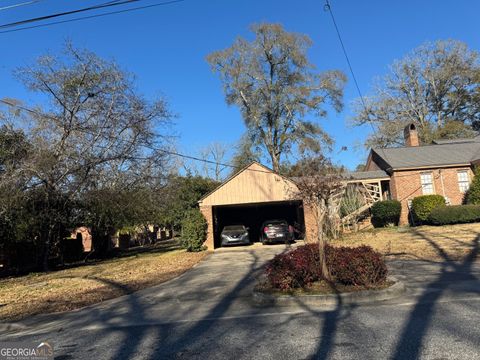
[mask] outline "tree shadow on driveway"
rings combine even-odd
[[[312,307],[298,301],[299,312],[295,313],[277,309],[248,307],[249,298],[246,290],[251,288],[265,263],[258,251],[247,249],[241,253],[245,260],[230,269],[228,263],[235,260],[235,255],[220,257],[221,265],[198,267],[171,282],[176,286],[165,286],[154,289],[158,296],[148,297],[153,294],[148,292],[133,293],[125,298],[121,312],[114,305],[93,307],[86,316],[99,326],[94,334],[100,348],[88,347],[93,357],[97,358],[95,351],[102,348],[101,357],[116,359],[146,358],[152,359],[209,358],[213,353],[215,358],[252,358],[251,353],[258,355],[264,336],[289,335],[290,328],[284,326],[293,320],[298,326],[303,320],[293,318],[301,313],[313,333],[294,334],[309,338],[302,342],[308,346],[304,349],[296,349],[294,343],[287,341],[283,344],[280,337],[277,349],[264,349],[281,353],[291,351],[291,359],[302,358],[328,359],[336,357],[338,348],[342,346],[360,358],[380,358],[374,347],[362,346],[361,350],[355,347],[355,334],[368,331],[368,325],[356,324],[358,307],[343,304],[339,295],[335,307],[330,310]],[[443,259],[433,281],[422,286],[420,296],[416,299],[411,312],[404,317],[405,321],[398,332],[398,341],[387,347],[381,358],[404,359],[415,359],[421,356],[424,342],[435,314],[435,306],[448,290],[456,293],[467,292],[479,293],[479,286],[464,289],[462,282],[479,282],[471,270],[479,251],[479,237],[475,239],[469,252],[461,262],[454,261],[438,244],[423,233],[417,233],[432,246]],[[229,284],[219,273],[218,278],[202,279],[210,271],[233,271],[242,271]],[[74,333],[70,334],[71,344],[65,342],[59,354],[64,359],[73,358],[80,346],[68,348],[76,341]],[[179,306],[174,315],[157,317],[151,312],[165,305],[169,311],[186,299],[190,300],[186,306]],[[276,317],[274,322],[266,320],[269,312],[277,312],[282,317]],[[381,333],[376,342],[386,341]],[[225,287],[219,293],[211,289]],[[201,311],[193,313],[196,307],[202,307]],[[121,286],[110,281],[109,286]],[[349,326],[346,333],[344,328],[347,322]],[[106,352],[103,344],[110,346]],[[254,326],[246,326],[250,320]],[[85,319],[82,323],[88,324],[89,320]]]
[[[264,263],[255,251],[247,250],[248,266],[229,290],[217,297],[209,299],[213,306],[196,320],[187,321],[183,324],[171,323],[148,325],[149,314],[142,303],[142,299],[135,296],[130,298],[130,312],[134,312],[140,324],[145,320],[147,325],[128,327],[109,327],[104,334],[115,334],[120,340],[113,350],[112,359],[130,359],[141,353],[153,359],[201,358],[214,348],[218,348],[216,356],[230,358],[246,356],[261,342],[265,332],[274,332],[290,322],[295,315],[286,315],[273,325],[269,322],[263,323],[258,316],[255,321],[256,330],[245,326],[245,322],[272,309],[255,308],[249,309],[247,318],[236,317],[229,319],[229,312],[245,294],[245,289],[251,287],[255,281],[255,276],[262,268]],[[475,239],[469,252],[460,262],[453,260],[438,244],[423,233],[418,232],[418,236],[429,243],[443,259],[433,281],[421,286],[422,291],[410,312],[406,314],[404,323],[399,331],[398,340],[382,357],[396,359],[413,359],[420,358],[425,340],[434,318],[436,305],[448,289],[454,293],[469,292],[479,293],[478,286],[467,290],[457,287],[466,281],[478,281],[471,270],[479,251],[479,237]],[[310,335],[317,335],[313,349],[307,357],[314,359],[326,359],[334,357],[339,346],[351,346],[352,351],[359,351],[358,355],[367,358],[378,358],[379,354],[365,346],[360,350],[355,348],[355,339],[352,334],[367,330],[360,324],[356,324],[353,315],[359,308],[355,306],[345,306],[338,295],[336,306],[330,310],[314,308],[298,301],[298,305],[314,324],[318,324],[318,331]],[[238,341],[230,339],[223,343],[217,343],[217,337],[221,328],[222,341],[229,333],[238,336]],[[346,339],[338,339],[338,332],[343,330],[344,323],[348,321],[349,333]],[[180,309],[177,318],[188,320],[191,314],[187,308]],[[200,303],[209,293],[198,287],[192,296],[198,295]],[[191,286],[188,279],[177,279],[187,288]],[[249,333],[247,338],[240,335],[246,331],[253,331],[257,333]],[[209,286],[222,285],[215,281],[208,282]],[[286,349],[293,350],[290,345],[286,345]],[[103,314],[104,319],[108,319],[108,314]],[[298,354],[292,353],[294,359]],[[376,341],[383,341],[381,337]]]
[[[172,335],[172,327],[177,326],[168,323],[159,325],[131,327],[123,329],[120,328],[115,330],[123,334],[124,343],[117,349],[112,357],[114,359],[132,359],[143,342],[146,334],[156,339],[156,343],[151,344],[151,353],[149,357],[153,359],[190,357],[195,346],[199,339],[205,337],[217,324],[221,317],[225,315],[231,306],[239,297],[243,289],[252,285],[255,280],[255,274],[264,266],[257,254],[249,249],[248,254],[251,259],[249,268],[229,292],[221,296],[218,302],[190,327],[180,334]],[[187,320],[191,314],[189,314],[188,310],[184,310],[184,314],[177,317]],[[132,312],[140,307],[133,302],[131,305]],[[200,292],[191,296],[199,295],[200,304],[202,300],[202,288]],[[144,315],[141,311],[137,314],[140,321]]]
[[[456,262],[450,258],[448,254],[434,241],[422,233],[414,230],[413,232],[429,243],[443,260],[441,264],[441,268],[440,273],[435,280],[431,282],[424,288],[413,309],[407,318],[391,359],[416,359],[420,357],[424,340],[430,326],[435,310],[435,305],[448,288],[460,281],[478,281],[471,271],[473,265],[478,255],[479,249],[479,235],[474,239],[472,248],[462,261]],[[469,291],[479,293],[478,287]]]

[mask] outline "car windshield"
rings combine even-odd
[[[226,226],[225,225],[224,230],[229,231],[241,231],[245,230],[245,229],[243,225],[228,225],[230,226]]]

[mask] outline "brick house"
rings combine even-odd
[[[394,148],[375,148],[371,149],[365,168],[366,172],[355,173],[355,176],[362,178],[361,173],[366,174],[373,171],[388,177],[388,181],[382,181],[382,190],[388,198],[399,200],[402,205],[401,224],[407,224],[409,220],[409,208],[411,200],[418,196],[430,194],[438,194],[443,196],[448,204],[455,205],[461,204],[465,193],[468,188],[473,177],[473,167],[480,162],[480,136],[470,139],[439,140],[429,145],[420,145],[415,125],[411,124],[404,129],[405,146]]]
[[[348,225],[351,221],[360,215],[368,217],[368,211],[374,202],[387,199],[395,199],[400,201],[402,205],[400,224],[409,224],[409,202],[418,195],[437,194],[444,196],[448,204],[455,205],[461,203],[473,177],[473,167],[480,163],[480,136],[472,139],[440,140],[432,144],[420,146],[416,129],[413,124],[405,127],[405,146],[394,148],[377,148],[371,149],[366,165],[365,171],[345,174],[345,183],[353,185],[364,197],[365,203],[355,211],[341,219],[342,226]],[[287,178],[258,163],[254,162],[231,177],[199,201],[199,207],[208,224],[206,246],[212,250],[220,246],[220,233],[224,226],[230,224],[242,224],[248,227],[250,235],[253,240],[258,238],[261,223],[266,220],[280,218],[290,223],[300,224],[307,239],[314,238],[317,230],[313,211],[300,200],[295,198],[296,186],[295,179]]]

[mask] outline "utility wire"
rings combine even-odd
[[[30,1],[16,4],[0,7],[0,11],[11,9],[19,7],[33,4],[39,2],[39,0],[32,0],[34,1]]]
[[[361,102],[365,110],[366,114],[368,118],[368,121],[374,133],[376,130],[371,121],[369,115],[370,111],[369,111],[361,91],[352,66],[342,38],[336,21],[329,0],[325,0],[324,10],[329,12],[338,38],[344,55],[350,71],[352,77],[357,91],[359,95]]]
[[[162,149],[144,145],[144,147],[150,149],[148,150],[157,151],[169,155],[187,159],[201,162],[209,164],[221,166],[239,170],[243,169],[243,167],[233,165],[200,158],[195,156],[189,155],[184,154],[173,151]],[[40,113],[40,112],[4,99],[0,99],[0,103],[5,104],[13,108],[17,108],[38,116],[53,120],[58,120],[50,115]],[[265,170],[251,169],[245,169],[249,171],[267,173],[271,173]]]
[[[83,20],[96,18],[101,17],[133,11],[146,9],[156,7],[178,3],[183,2],[188,0],[169,0],[171,1],[166,1],[154,4],[142,6],[134,7],[127,9],[109,12],[87,16],[80,17],[71,19],[52,22],[44,24],[34,25],[17,28],[0,31],[0,34],[14,32],[31,29],[45,27],[60,24],[79,21]],[[114,5],[119,3],[113,3]],[[136,0],[134,1],[140,1]]]
[[[222,166],[226,168],[230,168],[238,171],[243,170],[262,173],[270,173],[272,172],[267,170],[253,169],[247,168],[240,166],[236,166],[231,164],[223,163],[211,160],[201,158],[194,156],[181,153],[169,150],[161,149],[143,144],[142,146],[150,150],[163,153],[167,155],[178,157],[191,160],[213,165]],[[38,116],[54,120],[58,120],[53,117],[46,114],[43,114],[37,111],[4,99],[0,99],[0,103],[2,103],[14,108],[17,108]]]
[[[0,25],[0,28],[4,28],[13,27],[20,25],[41,21],[58,17],[89,11],[121,5],[138,2],[143,0],[122,0],[124,1],[112,2],[112,1],[105,3],[88,7],[57,13],[29,19],[22,20],[6,24]]]

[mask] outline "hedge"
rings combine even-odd
[[[398,225],[401,213],[401,205],[400,201],[394,200],[387,200],[383,201],[380,201],[373,204],[371,209],[372,213],[372,224],[376,227],[384,227],[391,224]]]
[[[368,246],[353,247],[334,247],[326,244],[325,251],[327,265],[335,282],[339,284],[356,286],[369,287],[384,283],[387,277],[388,271],[382,256],[377,252]],[[291,251],[277,255],[268,264],[265,271],[268,282],[273,288],[285,291],[291,290],[295,288],[302,288],[322,279],[319,260],[318,243],[314,243],[301,246]]]
[[[207,223],[204,217],[201,212],[197,209],[192,209],[187,211],[183,220],[182,221],[182,245],[187,251],[192,252],[204,251],[207,247],[202,244],[205,242],[207,234]]]
[[[478,222],[480,221],[480,205],[458,205],[454,206],[447,206],[439,207],[433,210],[430,214],[428,219],[431,224],[436,225],[445,225]]]
[[[444,197],[440,195],[422,195],[424,196],[415,197],[412,202],[412,210],[415,222],[426,223],[430,214],[432,210],[438,207],[445,206],[446,204]]]

